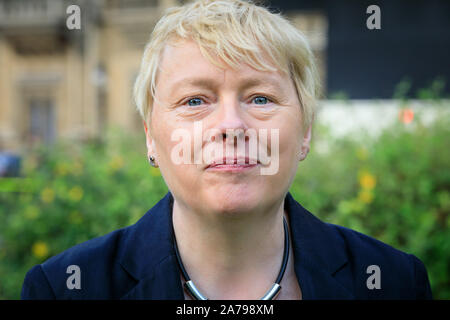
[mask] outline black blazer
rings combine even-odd
[[[32,268],[26,275],[21,294],[21,299],[184,299],[182,284],[173,245],[172,213],[173,197],[169,192],[135,224],[77,245]],[[288,193],[286,197],[285,205],[289,218],[292,236],[295,272],[301,288],[303,299],[431,299],[432,295],[426,270],[422,262],[414,256],[400,251],[377,240],[352,230],[339,226],[322,222],[305,209]],[[67,283],[73,271],[67,272],[67,268],[72,265],[78,266],[80,271],[80,289],[75,288],[69,289]],[[370,265],[379,266],[379,273],[375,275],[371,269],[367,270]],[[374,284],[375,276],[379,276],[379,289],[368,284]]]

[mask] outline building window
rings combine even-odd
[[[29,133],[30,140],[32,145],[39,144],[43,144],[48,145],[54,142],[56,134],[55,125],[55,113],[53,104],[50,99],[40,98],[32,98],[29,103],[30,126]]]

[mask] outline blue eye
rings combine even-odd
[[[187,102],[189,106],[198,106],[202,103],[202,99],[198,98],[191,98],[193,99],[189,99]]]
[[[253,99],[253,100],[255,104],[267,104],[269,102],[268,98],[267,98],[263,96],[258,96]]]

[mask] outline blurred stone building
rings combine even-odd
[[[0,151],[24,152],[31,146],[39,143],[50,144],[61,138],[83,139],[100,136],[108,126],[118,126],[128,130],[142,130],[142,123],[132,101],[132,87],[137,74],[143,49],[157,20],[161,15],[164,9],[180,2],[175,0],[100,0],[93,1],[35,0],[0,0]],[[292,19],[309,36],[314,49],[322,62],[325,50],[326,20],[320,12],[313,11],[308,13],[291,12]],[[81,9],[81,30],[68,30],[66,20],[71,15],[65,12],[70,4],[77,4]]]

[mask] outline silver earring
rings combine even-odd
[[[151,166],[156,167],[155,157],[153,156],[149,156],[149,162]]]

